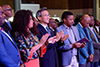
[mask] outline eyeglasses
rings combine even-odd
[[[41,15],[44,16],[51,16],[48,14],[44,14],[46,15]]]
[[[3,10],[6,11],[12,11],[12,9],[5,9],[7,10]]]

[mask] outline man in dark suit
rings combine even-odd
[[[3,10],[0,5],[0,67],[24,67],[22,66],[24,65],[20,66],[21,63],[20,56],[17,46],[11,37],[5,32],[1,26],[6,22],[4,22],[5,20],[5,15],[3,14]]]
[[[93,42],[94,52],[94,56],[93,60],[91,64],[91,67],[98,67],[99,61],[100,53],[99,49],[100,51],[100,44],[98,38],[100,36],[96,35],[96,32],[94,28],[93,29],[94,23],[94,18],[91,14],[90,17],[91,20],[88,28],[90,33],[91,38]]]
[[[96,20],[94,26],[95,31],[100,35],[100,33],[99,22],[100,21]]]
[[[1,6],[6,17],[5,22],[2,26],[2,27],[6,32],[10,34],[11,28],[11,23],[8,19],[13,16],[12,8],[8,5],[3,5]]]
[[[50,18],[49,23],[48,25],[51,32],[51,35],[55,36],[56,34],[56,29],[58,26],[58,25],[55,20],[56,19]]]
[[[58,60],[56,48],[57,44],[56,43],[52,44],[50,42],[47,46],[47,48],[46,53],[42,56],[44,57],[40,57],[40,67],[58,67]],[[39,35],[38,36],[40,40],[41,38],[41,37],[47,33],[51,34],[50,35],[51,38],[52,36],[50,30],[51,29],[48,29],[49,18],[50,18],[49,14],[47,10],[47,8],[43,7],[45,8],[43,8],[40,10],[38,10],[36,16],[40,23],[41,24],[38,24],[37,28],[39,31]]]

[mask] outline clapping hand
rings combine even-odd
[[[47,34],[43,35],[41,39],[40,40],[40,44],[43,44],[41,45],[45,44],[46,41],[49,36],[48,32]]]
[[[48,43],[50,43],[54,44],[56,41],[56,36],[52,37],[51,36],[48,40]]]
[[[61,37],[61,41],[65,41],[69,36],[69,33],[68,35],[64,35]]]

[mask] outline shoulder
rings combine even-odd
[[[15,32],[15,35],[13,36],[15,40],[15,41],[22,40],[23,40],[23,36],[21,34],[20,36],[18,32]]]
[[[75,26],[70,26],[74,29],[77,29],[77,27]]]
[[[58,30],[63,28],[64,26],[65,25],[61,25],[56,29]]]
[[[4,32],[0,30],[0,36],[5,36],[5,33]]]
[[[37,29],[39,30],[43,29],[43,26],[40,24],[38,24]]]
[[[79,30],[83,29],[82,28],[80,24],[78,23],[75,27]]]
[[[62,30],[63,30],[63,26],[61,24],[57,29],[56,27],[56,31],[59,32]]]
[[[42,27],[41,23],[40,25],[39,23],[37,27],[38,28]]]

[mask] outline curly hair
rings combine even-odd
[[[23,36],[28,37],[30,35],[29,32],[28,30],[27,32],[27,28],[29,24],[30,20],[30,16],[32,16],[33,18],[32,12],[29,10],[20,10],[15,13],[13,22],[11,26],[12,26],[11,36],[12,35],[13,36],[15,32],[19,32],[20,35],[25,35]],[[33,26],[34,27],[29,30],[35,35],[39,34],[38,33],[38,31],[36,27],[35,22],[34,22]],[[33,19],[33,21],[34,21],[34,20]]]

